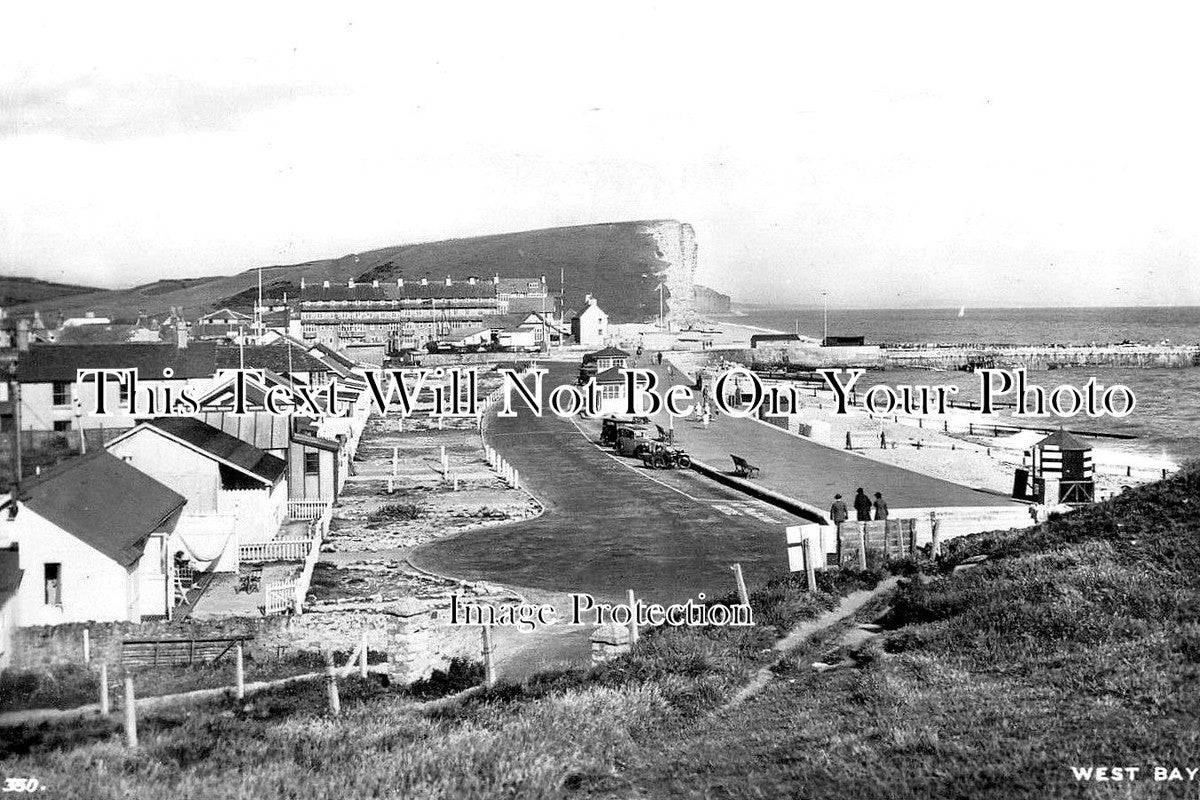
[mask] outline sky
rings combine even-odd
[[[1195,13],[1187,4],[903,3],[857,4],[554,3],[218,4],[12,4],[0,28],[0,274],[125,287],[160,278],[234,273],[258,265],[294,263],[409,242],[592,222],[670,218],[693,223],[699,243],[699,281],[747,302],[816,303],[825,290],[832,306],[1200,305],[1200,113]]]

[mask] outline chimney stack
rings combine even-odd
[[[182,320],[179,320],[176,326],[176,345],[178,349],[186,349],[188,346],[188,334],[186,322]]]
[[[19,352],[28,352],[30,345],[30,322],[26,319],[20,319],[17,324],[16,345]]]

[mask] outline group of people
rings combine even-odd
[[[888,519],[888,507],[881,492],[875,492],[873,503],[862,487],[859,487],[853,501],[857,521],[879,521]],[[847,505],[843,500],[841,494],[836,494],[830,510],[830,517],[835,526],[849,520],[849,511]]]

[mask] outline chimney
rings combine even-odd
[[[16,343],[18,351],[23,352],[28,352],[30,344],[30,322],[26,319],[20,319],[17,324]]]
[[[446,287],[447,286],[452,286],[452,280],[451,276],[447,275],[445,282]]]
[[[188,334],[186,322],[180,319],[176,327],[176,345],[178,349],[186,349],[188,346]]]
[[[586,295],[586,301],[589,306],[597,306],[597,300],[590,293]]]

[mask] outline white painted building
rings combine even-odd
[[[140,621],[143,616],[166,615],[171,601],[166,542],[173,535],[186,498],[105,451],[70,460],[23,485],[15,507],[0,513],[0,540],[15,544],[20,574],[16,593],[5,605],[5,614],[19,626],[48,625],[92,621]]]
[[[571,320],[572,334],[576,344],[588,347],[599,347],[604,345],[608,336],[608,316],[599,306],[595,298],[588,294],[587,299],[587,307]]]

